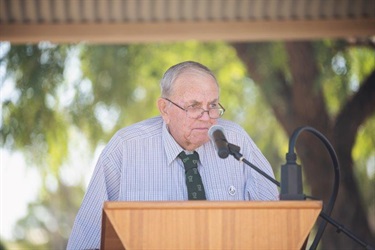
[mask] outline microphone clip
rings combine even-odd
[[[239,161],[242,161],[243,157],[243,156],[240,152],[240,147],[236,145],[229,143],[227,145],[229,154],[233,156],[233,157]]]
[[[287,153],[286,155],[287,163],[281,166],[281,183],[280,196],[280,200],[305,200],[305,195],[303,194],[302,175],[301,166],[296,163],[296,158],[297,158],[295,153]]]

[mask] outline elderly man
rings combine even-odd
[[[103,201],[162,201],[197,200],[278,200],[278,191],[275,185],[247,166],[232,157],[220,159],[215,150],[214,143],[210,141],[208,134],[210,127],[217,124],[223,127],[228,141],[241,147],[242,153],[248,160],[273,177],[273,172],[268,162],[252,140],[240,126],[230,121],[220,119],[225,110],[219,102],[219,86],[213,73],[205,66],[197,62],[187,61],[173,66],[167,70],[161,81],[161,95],[157,103],[161,116],[151,118],[122,129],[115,134],[103,151],[96,166],[86,194],[75,221],[68,245],[68,249],[93,249],[100,247],[101,220]]]

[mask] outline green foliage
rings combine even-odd
[[[56,88],[63,80],[63,73],[66,55],[66,48],[63,46],[56,46],[44,43],[38,45],[16,46],[11,47],[6,57],[7,76],[14,80],[16,96],[13,100],[6,100],[3,104],[3,114],[0,132],[0,142],[10,149],[20,149],[26,152],[31,152],[29,159],[37,164],[42,165],[44,161],[42,155],[46,156],[51,168],[56,170],[62,163],[67,154],[66,139],[66,133],[68,125],[64,118],[55,109],[53,102],[57,97],[55,92]]]
[[[366,181],[369,177],[372,181],[367,184],[367,188],[371,188],[375,180],[375,136],[373,136],[373,131],[375,131],[375,116],[373,115],[360,129],[357,136],[355,146],[353,150],[353,159],[359,169],[359,172],[366,173],[367,178],[359,178]],[[349,83],[351,91],[355,91],[360,83],[373,71],[375,70],[375,51],[367,48],[353,48],[347,51],[348,57],[348,62],[350,62],[351,67],[349,79]],[[364,200],[372,200],[372,203],[375,204],[375,197],[367,197],[369,198]]]
[[[373,136],[375,129],[375,115],[373,115],[366,123],[364,126],[362,126],[358,132],[355,145],[352,152],[353,160],[355,164],[356,169],[355,173],[357,178],[361,182],[360,188],[364,197],[364,201],[366,202],[366,207],[372,207],[373,212],[375,208],[375,197],[370,190],[373,190],[375,181],[375,136]]]
[[[316,54],[320,67],[320,79],[321,85],[324,91],[327,107],[331,115],[335,116],[340,110],[346,102],[350,99],[351,95],[357,91],[361,83],[375,68],[375,52],[373,49],[360,47],[342,47],[341,43],[334,43],[326,41],[325,42],[315,43]],[[332,67],[327,67],[328,64]]]

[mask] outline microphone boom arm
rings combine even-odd
[[[240,147],[236,145],[229,143],[228,144],[229,154],[233,156],[236,159],[241,162],[243,162],[255,170],[270,181],[277,185],[279,188],[280,186],[280,182],[277,181],[259,168],[250,162],[245,159],[241,153],[239,153],[240,149]]]

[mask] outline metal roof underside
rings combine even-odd
[[[101,43],[116,43],[178,41],[193,39],[205,41],[219,40],[232,41],[250,41],[306,39],[366,37],[373,37],[375,33],[375,0],[0,0],[0,40],[18,43],[36,42],[46,40],[57,42],[78,42],[83,41]]]

